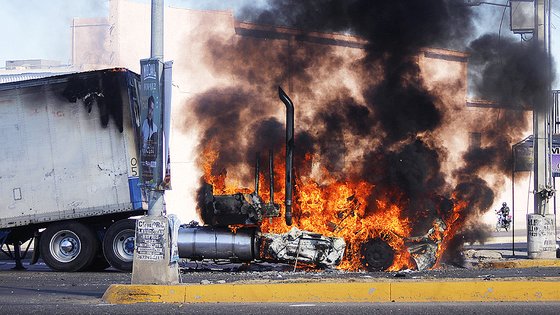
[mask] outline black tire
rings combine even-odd
[[[102,246],[101,241],[97,240],[98,244],[98,250],[92,263],[86,270],[87,271],[91,271],[95,272],[102,271],[110,267],[109,263],[104,256],[102,249]]]
[[[48,226],[41,236],[40,243],[40,252],[44,261],[51,269],[68,272],[81,271],[87,269],[92,263],[95,257],[99,247],[97,238],[92,230],[84,224],[74,221],[67,221],[54,223]]]
[[[361,250],[363,256],[362,261],[363,265],[370,271],[382,271],[388,269],[392,265],[394,258],[395,252],[393,248],[385,241],[380,238],[375,238],[370,240],[362,245]]]
[[[103,241],[103,252],[105,257],[111,266],[122,271],[131,272],[133,263],[135,230],[136,220],[130,219],[125,219],[116,222],[111,225],[106,232]]]

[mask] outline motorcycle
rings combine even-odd
[[[496,225],[496,231],[499,232],[501,228],[506,230],[504,231],[508,231],[512,221],[512,219],[511,215],[507,214],[504,214],[500,212],[496,212],[497,214],[498,219]]]

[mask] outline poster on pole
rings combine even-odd
[[[164,153],[163,116],[164,112],[162,96],[162,78],[163,64],[159,59],[152,58],[141,60],[140,105],[141,128],[140,159],[140,177],[143,187],[154,190],[157,189],[164,179],[164,164],[163,151]]]
[[[514,146],[514,162],[513,167],[515,172],[532,171],[533,167],[533,148],[531,142],[531,146],[526,145],[522,145]]]
[[[560,147],[553,147],[552,149],[551,162],[551,167],[552,173],[554,177],[560,177]]]

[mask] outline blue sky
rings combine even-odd
[[[64,64],[69,63],[71,56],[71,35],[70,26],[73,17],[104,17],[108,15],[109,2],[105,0],[28,0],[24,1],[14,0],[0,0],[0,28],[2,32],[0,39],[0,68],[4,68],[6,60],[21,59],[42,59],[57,60]],[[265,6],[267,0],[166,0],[165,5],[197,9],[236,10],[247,4]],[[474,9],[480,12],[479,32],[498,32],[502,15],[503,8],[495,6],[481,6]],[[553,1],[554,5],[551,19],[552,29],[552,54],[560,61],[560,43],[554,42],[555,37],[560,41],[560,5],[558,1]],[[502,35],[509,36],[509,14],[506,13],[501,29]],[[557,66],[558,78],[553,88],[560,89],[560,66]],[[496,3],[506,3],[506,0],[495,0]],[[148,0],[134,0],[132,1],[148,2]]]

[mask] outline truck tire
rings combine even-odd
[[[395,252],[393,248],[384,240],[380,238],[374,238],[363,244],[361,248],[362,258],[362,264],[366,267],[368,271],[383,271],[389,268],[393,263]]]
[[[122,271],[131,272],[133,263],[135,230],[136,220],[130,219],[125,219],[116,222],[111,225],[106,232],[103,241],[103,252],[105,257],[112,267]]]
[[[40,243],[40,249],[41,255],[46,264],[52,269],[59,271],[64,271],[69,272],[86,270],[92,263],[98,250],[98,242],[94,233],[89,227],[81,223],[73,221],[62,222],[54,223],[48,226],[41,236]]]
[[[102,271],[110,267],[110,265],[105,258],[102,253],[96,255],[92,263],[86,270],[87,271],[97,272]]]

